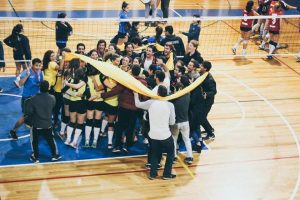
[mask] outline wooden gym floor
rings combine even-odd
[[[215,103],[209,117],[216,131],[216,140],[208,144],[211,149],[200,154],[194,154],[195,161],[192,166],[187,166],[180,162],[174,165],[174,171],[178,176],[175,180],[165,181],[159,179],[151,181],[147,179],[147,172],[143,167],[146,161],[145,157],[126,158],[49,164],[41,165],[17,166],[0,168],[0,191],[1,199],[145,199],[286,199],[291,198],[300,199],[299,184],[300,160],[299,156],[300,152],[299,142],[300,126],[300,64],[295,62],[295,57],[277,57],[271,61],[261,58],[255,58],[247,59],[237,57],[233,59],[216,58],[212,59],[213,67],[212,73],[217,82],[218,90]],[[225,1],[212,0],[214,1],[198,1],[200,6],[207,8],[225,8]],[[193,8],[193,1],[173,0],[170,8]],[[101,1],[94,1],[93,9],[115,9],[111,3],[98,3]],[[31,1],[13,1],[19,10],[30,10],[24,6]],[[34,10],[47,8],[44,1],[34,4]],[[231,5],[239,9],[247,1],[232,1]],[[55,0],[51,5],[53,10],[61,9],[59,2],[64,2]],[[81,8],[79,3],[74,3],[71,9],[75,10]],[[0,6],[0,10],[10,9],[5,3]],[[138,9],[143,7],[132,5],[133,9]],[[182,161],[185,155],[180,155]]]

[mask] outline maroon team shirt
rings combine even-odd
[[[241,22],[240,27],[247,28],[252,28],[254,19],[242,19]],[[254,11],[252,10],[248,13],[244,8],[243,12],[243,16],[245,17],[250,16],[254,16]]]

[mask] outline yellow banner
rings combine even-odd
[[[66,60],[70,60],[73,58],[79,58],[83,61],[87,63],[89,63],[97,69],[103,74],[106,76],[110,77],[121,84],[134,91],[145,96],[147,96],[154,99],[167,100],[175,99],[193,90],[204,81],[208,73],[206,73],[201,76],[197,79],[190,85],[182,90],[179,91],[174,94],[171,95],[166,97],[161,97],[156,94],[153,92],[139,81],[137,80],[132,76],[126,72],[125,72],[119,68],[109,63],[104,62],[92,59],[92,58],[83,55],[71,53],[66,53],[65,61]]]

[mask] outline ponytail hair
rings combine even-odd
[[[254,4],[255,3],[251,0],[249,2],[248,0],[246,7],[246,11],[249,13],[252,9]]]
[[[123,7],[121,7],[124,12],[125,10],[125,9],[129,4],[125,1],[123,1],[122,6]]]

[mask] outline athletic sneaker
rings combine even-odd
[[[149,142],[147,138],[146,137],[143,141],[144,144],[149,144]]]
[[[145,166],[146,169],[150,170],[151,168],[151,164],[150,163],[146,163]],[[161,169],[162,165],[160,164],[157,165],[157,170]]]
[[[175,179],[177,175],[173,174],[170,174],[172,175],[165,177],[166,176],[162,176],[162,179],[165,180]]]
[[[108,144],[108,149],[113,149],[113,148],[112,144]]]
[[[112,152],[115,153],[121,152],[121,151],[120,147],[116,147],[114,148],[113,148]]]
[[[173,164],[174,164],[178,161],[178,157],[174,157]]]
[[[20,88],[20,85],[18,80],[16,80],[13,82],[16,87],[19,88]]]
[[[12,130],[10,130],[10,135],[13,140],[18,140],[18,135],[17,137],[16,131]]]
[[[73,143],[69,143],[71,144],[69,145],[75,149],[77,149],[77,144]]]
[[[62,157],[62,156],[58,154],[54,156],[53,156],[51,160],[53,161],[57,161],[61,159]]]
[[[236,54],[236,48],[232,48],[232,52],[235,56]]]
[[[202,149],[202,147],[201,142],[200,144],[196,144],[195,147],[196,152],[197,150],[197,153],[201,153]]]
[[[203,140],[214,140],[215,138],[215,134],[213,133],[211,134],[204,137],[203,136]]]
[[[71,145],[71,142],[67,140],[63,143],[66,145]]]
[[[271,55],[267,55],[267,59],[270,60],[274,59],[273,58],[273,56]]]
[[[191,157],[186,157],[185,160],[184,160],[186,164],[191,165],[193,162],[193,158]]]
[[[90,147],[88,139],[86,142],[85,140],[85,143],[83,147],[84,148],[89,148]]]
[[[214,140],[215,138],[215,134],[213,132],[212,135],[209,136],[210,141],[211,140]]]
[[[107,137],[107,133],[106,132],[102,132],[102,135],[100,131],[101,137]]]
[[[96,147],[97,149],[97,142],[93,142],[91,146],[91,147],[95,149]]]
[[[34,155],[32,155],[31,154],[30,159],[33,163],[39,163],[39,160],[34,157]]]
[[[153,180],[157,178],[157,174],[156,176],[153,176],[149,175],[148,178],[149,180]]]
[[[122,149],[123,152],[128,153],[129,152],[127,147],[125,145]]]
[[[0,88],[0,93],[4,92],[3,91],[3,88]]]

